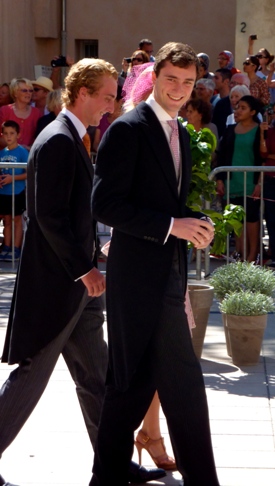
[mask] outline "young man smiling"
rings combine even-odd
[[[177,121],[178,110],[191,96],[197,75],[198,61],[196,54],[188,45],[171,42],[162,47],[156,55],[153,76],[154,89],[152,95],[134,109],[115,120],[101,141],[98,153],[92,200],[92,209],[97,220],[114,227],[107,264],[107,308],[109,355],[109,370],[90,486],[109,486],[117,476],[120,486],[127,486],[127,473],[133,450],[134,432],[141,422],[157,389],[167,422],[178,469],[183,477],[185,486],[218,486],[211,442],[207,403],[201,367],[194,353],[184,307],[184,298],[187,282],[187,241],[193,242],[196,248],[206,248],[213,237],[213,226],[208,222],[201,220],[203,213],[194,213],[185,206],[191,174],[191,159],[189,138],[185,129]]]

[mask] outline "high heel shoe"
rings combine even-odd
[[[135,445],[137,449],[139,458],[139,463],[141,466],[141,457],[142,449],[146,449],[149,454],[158,468],[161,468],[165,470],[177,470],[175,459],[169,456],[168,455],[164,444],[164,440],[163,436],[158,439],[154,440],[145,434],[140,429],[135,439]]]

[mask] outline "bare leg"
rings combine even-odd
[[[244,253],[244,237],[243,233],[238,237],[235,233],[235,241],[236,251],[243,259]]]
[[[142,431],[148,436],[152,439],[155,440],[159,439],[161,437],[159,417],[160,405],[159,396],[158,398],[158,393],[156,392],[149,408],[144,418],[142,426]]]
[[[260,222],[258,221],[259,222],[247,223],[246,228],[247,226],[247,245],[248,249],[247,254],[247,261],[250,262],[255,261],[259,252],[259,238],[260,226]]]
[[[176,469],[175,459],[167,455],[163,439],[161,435],[159,419],[160,403],[157,391],[156,392],[144,418],[142,427],[139,431],[135,442],[139,455],[139,462],[141,465],[141,453],[143,448],[146,449],[157,466],[166,470],[172,470]]]
[[[10,215],[4,215],[3,218],[4,227],[3,231],[4,239],[3,244],[7,246],[11,247],[12,243],[12,216]]]

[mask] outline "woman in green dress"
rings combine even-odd
[[[240,99],[235,112],[236,124],[228,126],[220,142],[218,150],[217,161],[217,166],[246,166],[261,165],[262,161],[260,153],[260,134],[259,121],[257,117],[259,110],[259,103],[257,99],[247,94]],[[255,261],[259,252],[260,214],[259,216],[261,187],[259,183],[259,173],[247,172],[246,191],[246,243],[243,237],[236,237],[236,251],[242,259],[244,256],[244,245],[246,245],[246,260],[250,262]],[[244,206],[244,172],[231,172],[229,192],[230,196],[230,203]],[[227,172],[218,174],[217,187],[218,194],[226,198],[227,190]]]

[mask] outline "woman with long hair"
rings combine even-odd
[[[239,100],[236,110],[237,123],[228,126],[225,131],[218,148],[217,159],[217,166],[246,166],[261,165],[262,161],[260,153],[260,132],[259,121],[257,115],[259,111],[259,103],[257,99],[250,95],[246,95]],[[246,186],[246,206],[247,210],[246,215],[246,233],[247,237],[246,246],[247,249],[246,260],[251,262],[256,260],[259,249],[259,236],[260,222],[259,211],[261,188],[258,182],[259,178],[259,173],[248,172]],[[244,206],[244,174],[241,172],[231,172],[229,193],[230,197],[230,203]],[[226,173],[220,173],[217,182],[217,191],[219,195],[226,197],[227,190]],[[244,259],[244,241],[243,234],[240,238],[236,237],[236,252]]]
[[[260,61],[258,57],[254,56],[248,56],[243,63],[243,67],[244,73],[246,73],[250,81],[250,87],[249,87],[251,95],[256,98],[260,101],[262,105],[260,110],[262,113],[265,107],[270,103],[270,95],[266,80],[260,78],[257,74],[260,65]]]

